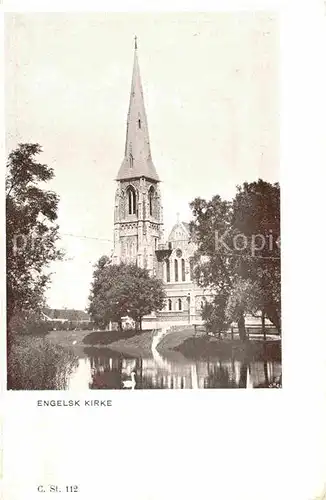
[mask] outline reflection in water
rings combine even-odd
[[[85,358],[80,357],[78,367],[71,377],[69,387],[71,389],[121,389],[125,386],[137,389],[192,389],[215,388],[247,388],[268,387],[277,382],[281,375],[281,363],[277,361],[241,361],[236,359],[222,360],[215,357],[205,360],[188,360],[181,353],[171,352],[169,359],[157,354],[150,358],[135,358],[121,355],[105,348],[85,348]],[[129,383],[133,379],[134,372],[135,385],[131,387]]]
[[[83,390],[86,388],[88,388],[92,381],[91,368],[90,358],[79,358],[78,365],[76,369],[72,374],[69,381],[68,389],[75,390]]]

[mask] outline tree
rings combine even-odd
[[[122,317],[128,316],[135,320],[140,331],[142,327],[142,317],[163,308],[165,298],[165,294],[162,281],[155,278],[150,277],[147,270],[140,268],[135,265],[127,264],[113,265],[109,257],[103,256],[99,260],[95,266],[91,287],[90,302],[88,311],[95,323],[103,328],[107,327],[110,321],[117,322],[120,328],[122,327]]]
[[[258,305],[260,302],[260,297],[261,291],[257,283],[248,278],[238,277],[233,281],[233,286],[229,294],[226,304],[225,314],[226,318],[229,323],[234,322],[243,322],[243,326],[245,326],[244,321],[244,313],[249,313],[254,314],[258,312]]]
[[[50,181],[54,176],[53,169],[44,164],[36,162],[35,157],[43,151],[39,144],[19,144],[18,148],[11,152],[8,157],[6,179],[6,206],[7,266],[7,324],[10,331],[10,322],[14,314],[24,311],[38,311],[44,304],[44,292],[51,276],[44,271],[51,261],[63,258],[62,252],[55,247],[59,238],[58,227],[56,223],[59,198],[54,192],[43,189],[42,183]]]
[[[221,291],[217,294],[216,294],[212,302],[205,302],[202,312],[202,318],[205,322],[207,329],[214,333],[214,334],[218,333],[219,337],[223,331],[227,330],[229,325],[229,321],[226,313],[226,309],[228,297],[228,294]]]
[[[245,251],[241,252],[242,263],[247,275],[256,288],[255,296],[257,309],[261,310],[266,315],[279,331],[281,330],[281,266],[280,243],[280,188],[278,183],[272,184],[259,179],[257,182],[245,183],[237,188],[237,193],[233,202],[232,217],[232,224],[237,232],[244,235],[249,243]]]
[[[90,303],[89,304],[88,311],[96,325],[102,328],[105,328],[109,325],[110,321],[117,322],[121,329],[121,319],[126,313],[126,309],[124,305],[120,294],[120,303],[117,296],[120,279],[119,281],[119,269],[122,277],[123,269],[118,266],[112,265],[111,260],[108,256],[102,256],[96,264],[93,274],[93,280],[91,286],[91,292],[89,298]]]
[[[280,251],[278,246],[279,230],[279,184],[273,185],[260,180],[250,184],[246,183],[238,188],[233,202],[222,200],[220,196],[214,196],[210,202],[197,197],[190,205],[194,218],[191,224],[192,236],[198,247],[195,257],[194,276],[198,284],[213,291],[215,298],[205,311],[207,322],[209,313],[214,326],[220,329],[234,321],[238,324],[239,336],[244,341],[246,337],[244,317],[246,313],[254,313],[261,309],[276,326],[280,328]]]
[[[197,244],[197,250],[194,256],[193,276],[199,285],[212,291],[215,296],[214,300],[209,307],[210,311],[206,310],[206,322],[208,311],[212,316],[212,325],[219,333],[229,324],[231,319],[226,317],[226,309],[229,298],[234,287],[237,276],[238,263],[236,257],[230,250],[234,233],[232,225],[232,203],[222,200],[220,196],[216,195],[209,201],[197,197],[190,205],[194,218],[190,225],[192,237]],[[246,337],[244,322],[245,310],[238,308],[237,320],[240,337],[243,341]],[[218,246],[216,240],[221,237],[224,245]]]

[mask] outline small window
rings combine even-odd
[[[178,279],[178,260],[176,259],[174,260],[175,276],[175,280],[177,283]]]
[[[170,282],[170,261],[168,260],[166,260],[166,281],[169,282]]]
[[[181,261],[182,280],[183,281],[185,281],[186,277],[185,279],[185,261],[183,258]]]
[[[154,195],[154,188],[152,185],[149,190],[149,208],[150,216],[154,215],[153,214]]]
[[[142,120],[138,119],[138,126],[140,130],[141,128],[141,121]]]
[[[172,249],[172,242],[169,242],[168,245],[168,249]]]
[[[129,186],[127,190],[128,204],[128,212],[130,215],[136,213],[136,193],[133,187],[131,186]]]
[[[130,152],[129,158],[130,168],[133,168],[133,157],[131,153]]]
[[[170,299],[168,299],[168,310],[171,311],[172,311],[172,300]]]
[[[182,309],[182,301],[180,297],[178,300],[178,310],[181,311]]]

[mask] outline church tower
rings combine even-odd
[[[148,127],[139,68],[137,50],[137,40],[135,36],[134,58],[129,109],[127,119],[126,139],[124,157],[116,179],[117,185],[115,200],[114,227],[114,263],[119,264],[120,262],[133,263],[149,270],[152,275],[156,274],[156,261],[155,252],[162,242],[163,234],[163,221],[161,201],[159,186],[159,178],[152,160],[150,146]]]

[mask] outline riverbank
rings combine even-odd
[[[214,356],[227,359],[234,357],[245,360],[249,358],[255,360],[272,359],[281,360],[281,341],[278,339],[263,341],[262,337],[249,340],[243,343],[238,339],[220,339],[206,335],[204,331],[195,333],[193,328],[186,326],[183,330],[169,332],[157,346],[157,350],[163,355],[169,353],[178,352],[188,359],[208,358]],[[76,351],[84,352],[84,348],[106,348],[121,354],[136,357],[152,357],[151,349],[154,331],[146,330],[139,332],[129,330],[121,331],[53,331],[46,336],[48,340],[64,347],[71,347]]]
[[[52,342],[60,345],[64,347],[72,347],[74,351],[92,347],[101,348],[108,348],[119,353],[137,357],[147,357],[151,355],[151,347],[153,335],[153,330],[136,331],[130,330],[124,331],[52,331],[47,335],[47,339]]]
[[[73,347],[75,351],[81,349],[93,347],[100,348],[108,348],[122,354],[138,357],[152,357],[152,352],[151,350],[154,330],[144,330],[142,331],[126,330],[124,331],[52,331],[47,335],[47,339],[54,343],[58,344],[65,347]],[[163,354],[168,351],[172,351],[186,340],[194,337],[194,329],[190,327],[179,331],[168,333],[157,346],[157,349]],[[198,338],[198,332],[195,337]]]
[[[245,360],[249,359],[257,361],[271,359],[281,361],[281,340],[272,340],[254,339],[243,342],[238,339],[219,339],[205,335],[200,338],[191,337],[186,339],[181,343],[173,348],[182,353],[186,358],[193,359],[201,358],[206,359],[210,357],[217,356],[221,359],[228,359],[235,358],[238,360]]]

